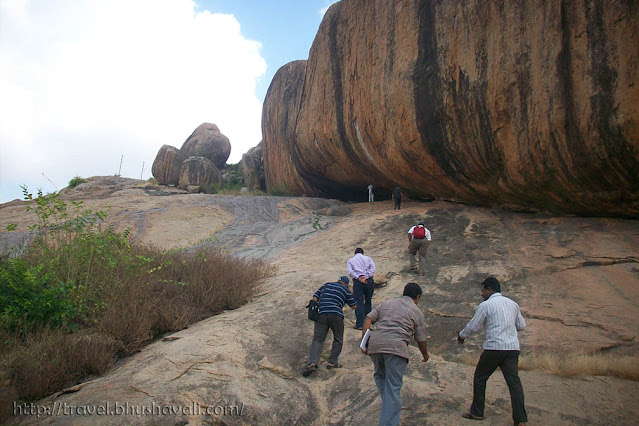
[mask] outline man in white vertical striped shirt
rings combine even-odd
[[[495,278],[489,277],[482,283],[481,294],[484,301],[478,307],[473,317],[462,331],[458,333],[458,343],[463,344],[465,339],[472,333],[485,328],[486,339],[483,345],[484,350],[481,355],[474,374],[473,393],[473,402],[469,412],[461,415],[467,419],[484,420],[486,381],[499,366],[509,388],[515,425],[524,425],[527,421],[527,416],[524,405],[524,397],[523,388],[518,374],[519,344],[517,332],[525,329],[526,323],[520,312],[518,304],[510,299],[501,295],[500,282]]]

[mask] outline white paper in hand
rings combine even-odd
[[[366,350],[368,345],[368,341],[370,337],[370,329],[367,329],[364,335],[360,344],[360,348],[363,350]]]

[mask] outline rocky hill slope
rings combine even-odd
[[[471,402],[473,365],[481,348],[481,336],[471,337],[463,347],[455,345],[455,334],[471,316],[480,300],[478,284],[487,275],[496,275],[504,284],[504,293],[519,302],[529,327],[521,334],[523,362],[541,354],[556,353],[562,358],[576,352],[607,353],[614,359],[625,355],[639,359],[637,332],[639,328],[639,222],[630,220],[563,217],[519,213],[440,202],[408,202],[400,211],[393,210],[390,202],[345,204],[334,200],[286,197],[236,197],[196,194],[145,186],[144,182],[111,178],[95,178],[63,196],[84,199],[87,206],[112,208],[109,218],[117,227],[131,227],[134,238],[166,247],[218,244],[236,254],[263,258],[279,267],[276,275],[263,283],[261,293],[245,306],[211,318],[157,342],[117,366],[109,373],[37,403],[54,411],[50,417],[23,416],[12,421],[28,423],[85,424],[376,424],[381,404],[372,378],[372,362],[357,349],[360,332],[353,329],[354,314],[347,312],[342,369],[328,371],[323,364],[315,377],[303,378],[300,373],[307,359],[313,324],[306,319],[305,303],[320,284],[345,274],[345,262],[359,245],[376,261],[378,278],[385,278],[387,285],[376,290],[372,303],[398,296],[406,282],[417,281],[425,291],[420,307],[427,319],[431,360],[422,365],[417,348],[412,347],[403,392],[402,424],[469,424],[459,416]],[[604,376],[561,377],[537,370],[521,372],[531,424],[635,424],[639,405],[639,382]],[[421,217],[434,234],[425,278],[409,272],[403,252],[408,228]],[[488,382],[487,415],[493,425],[512,425],[507,387],[498,373]],[[13,203],[0,206],[0,225],[27,219],[21,205]],[[127,410],[116,415],[86,415],[100,407]],[[194,415],[193,408],[208,413]]]
[[[639,217],[639,111],[635,106],[639,95],[639,6],[636,1],[507,1],[342,0],[327,10],[307,59],[284,65],[274,77],[264,103],[263,118],[264,167],[267,187],[286,187],[294,193],[363,201],[370,182],[386,197],[396,184],[415,195],[487,206],[504,206],[601,216]]]

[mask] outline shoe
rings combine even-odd
[[[309,364],[305,369],[302,374],[305,377],[307,377],[314,373],[319,368],[314,364]]]
[[[412,265],[414,266],[410,266],[410,270],[417,270],[418,266],[417,268],[417,265]]]
[[[425,275],[425,273],[419,273],[420,278],[421,277],[424,277]]]
[[[340,364],[327,364],[327,369],[333,369],[340,368],[343,366]]]
[[[355,326],[354,329],[358,330],[362,330],[363,328],[364,327],[359,327]]]
[[[475,420],[484,420],[484,417],[473,415],[472,413],[468,412],[467,413],[463,413],[462,416],[463,418]]]

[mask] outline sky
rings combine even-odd
[[[35,194],[39,188],[46,194],[64,188],[72,178],[111,175],[140,179],[151,178],[151,166],[160,147],[165,144],[180,147],[197,126],[206,122],[217,124],[221,132],[229,138],[232,148],[228,163],[238,163],[244,153],[261,141],[261,116],[262,104],[272,78],[279,68],[290,61],[306,59],[323,15],[334,0],[0,0],[0,204],[22,197],[22,184]]]

